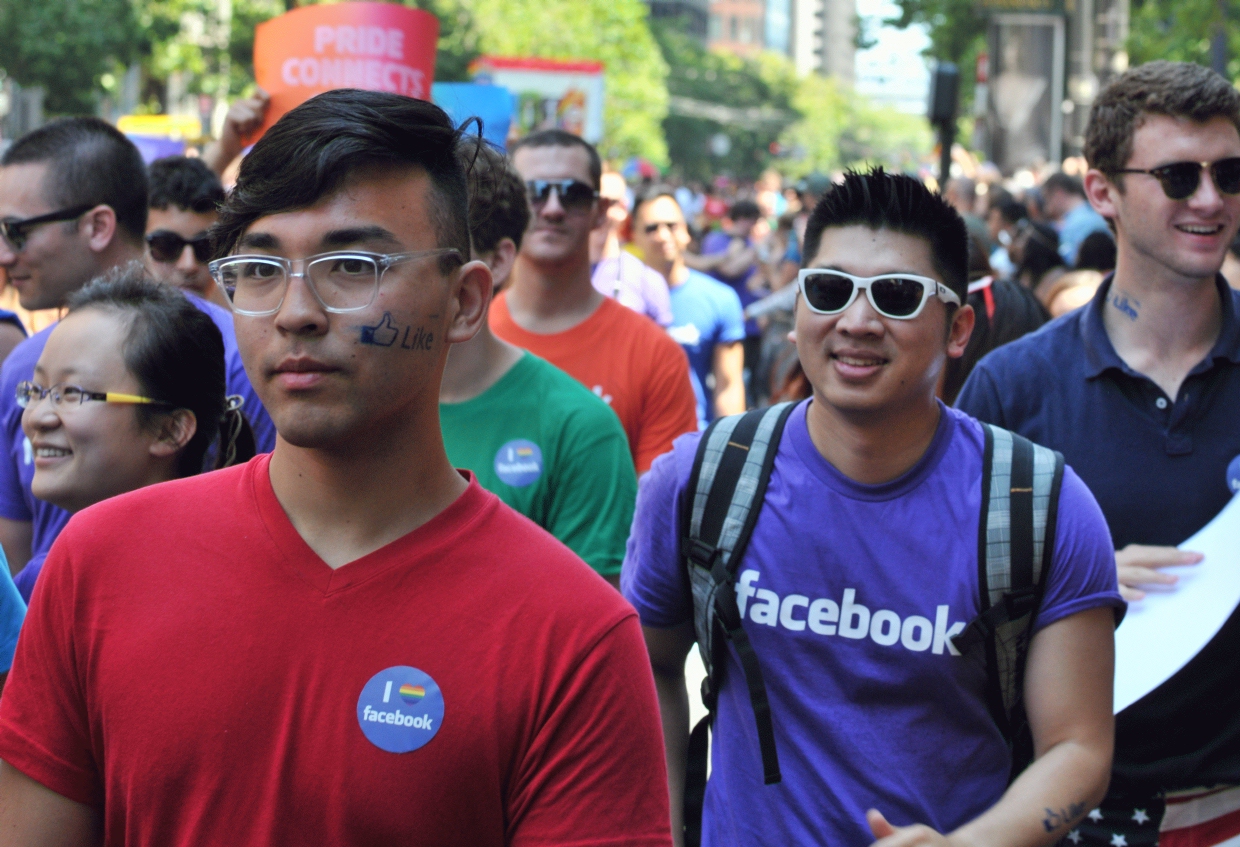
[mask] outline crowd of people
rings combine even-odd
[[[746,196],[649,179],[632,186],[577,135],[542,129],[497,150],[459,128],[434,104],[381,92],[330,90],[286,113],[242,156],[242,140],[262,119],[265,97],[236,104],[220,141],[201,156],[144,161],[126,136],[98,118],[58,119],[0,153],[0,267],[25,312],[0,316],[0,654],[0,844],[877,845],[1203,847],[1240,843],[1240,611],[1176,674],[1117,716],[1112,713],[1116,626],[1149,589],[1175,590],[1167,568],[1203,558],[1177,547],[1224,510],[1240,482],[1240,295],[1226,281],[1240,219],[1240,93],[1212,70],[1159,61],[1125,71],[1096,98],[1081,166],[1023,190],[959,176],[937,190],[876,166],[786,186],[766,176]],[[706,718],[691,728],[686,660],[699,646]],[[29,338],[24,314],[56,315]]]

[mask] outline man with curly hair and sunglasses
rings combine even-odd
[[[967,234],[958,212],[913,178],[876,171],[850,174],[825,194],[807,223],[793,335],[813,396],[791,408],[780,436],[768,438],[776,454],[751,536],[739,559],[722,563],[735,577],[718,590],[736,597],[731,638],[717,660],[724,672],[717,692],[709,778],[701,805],[682,802],[688,782],[689,745],[684,661],[695,640],[701,581],[685,572],[694,548],[683,527],[705,522],[717,489],[701,497],[696,434],[679,439],[672,453],[657,460],[641,488],[620,587],[641,617],[661,702],[674,824],[693,844],[698,810],[702,845],[1011,845],[1048,845],[1064,837],[1105,792],[1112,742],[1111,689],[1114,611],[1121,607],[1106,526],[1088,490],[1070,469],[1063,472],[1056,531],[1045,533],[1048,566],[1022,678],[1034,756],[1014,757],[990,703],[987,665],[958,636],[982,613],[979,540],[987,451],[982,425],[936,400],[935,389],[946,361],[964,352],[975,318],[967,299]],[[731,421],[718,472],[743,425],[734,416],[714,424],[707,441]],[[752,655],[757,657],[766,696],[753,699]],[[766,769],[769,736],[779,759],[773,781]],[[1009,787],[1009,778],[1027,758],[1035,759]]]
[[[1200,562],[1199,553],[1176,549],[1223,510],[1240,484],[1240,297],[1218,273],[1240,222],[1240,94],[1225,78],[1195,64],[1159,61],[1131,69],[1102,91],[1092,108],[1084,151],[1090,167],[1083,182],[1091,205],[1113,226],[1117,249],[1116,267],[1087,306],[984,358],[965,385],[958,401],[960,409],[1062,452],[1096,496],[1110,527],[1122,593],[1131,601],[1142,601],[1147,590],[1174,591],[1177,578],[1163,568]],[[1240,617],[1237,611],[1199,653],[1182,655],[1182,669],[1118,714],[1114,773],[1107,801],[1082,825],[1080,844],[1231,844],[1240,836]]]
[[[225,194],[221,181],[201,159],[170,155],[152,162],[148,169],[149,189],[145,260],[148,271],[160,282],[190,291],[202,298],[228,309],[227,300],[210,275],[207,264],[212,255],[208,231],[218,218],[218,207],[224,202]]]

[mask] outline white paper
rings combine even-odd
[[[1198,654],[1220,629],[1240,603],[1240,496],[1236,496],[1203,530],[1180,545],[1180,549],[1202,553],[1205,557],[1200,564],[1159,569],[1180,578],[1177,583],[1167,588],[1141,586],[1147,597],[1129,604],[1126,617],[1116,632],[1116,666],[1113,711],[1119,712],[1162,684]]]

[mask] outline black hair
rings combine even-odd
[[[991,207],[997,209],[1000,215],[1007,224],[1015,224],[1028,217],[1028,211],[1025,205],[1013,199],[1009,196]]]
[[[761,211],[758,205],[753,200],[738,200],[729,208],[728,217],[734,221],[739,220],[758,219],[762,217]]]
[[[226,198],[221,180],[201,159],[182,156],[170,156],[153,161],[148,169],[149,192],[148,207],[163,210],[171,206],[197,213],[215,213]]]
[[[1116,242],[1109,232],[1097,230],[1088,234],[1079,247],[1075,266],[1076,270],[1097,270],[1105,273],[1115,269],[1117,256]]]
[[[169,405],[137,405],[139,420],[145,426],[154,426],[169,407],[193,411],[197,422],[196,431],[178,457],[177,470],[180,477],[201,473],[207,450],[223,432],[216,468],[249,460],[255,453],[254,437],[240,410],[226,398],[226,374],[224,344],[220,330],[207,314],[191,303],[178,289],[157,283],[147,275],[140,262],[131,262],[91,281],[69,298],[68,313],[91,308],[117,313],[126,321],[128,332],[121,352],[127,369],[135,376],[144,395]]]
[[[970,233],[968,237],[968,277],[970,282],[993,274],[986,243],[978,233]]]
[[[426,101],[391,93],[339,88],[319,94],[285,114],[268,130],[243,160],[236,184],[222,208],[218,223],[211,230],[214,253],[219,258],[233,249],[251,223],[262,217],[307,207],[338,189],[347,176],[367,168],[415,167],[427,173],[432,184],[428,207],[440,247],[457,249],[463,261],[469,258],[468,193],[465,170],[456,153],[461,133],[442,109]],[[445,272],[455,261],[446,255],[440,262]]]
[[[676,197],[674,188],[666,184],[650,184],[642,187],[635,195],[631,211],[632,218],[635,220],[640,207],[661,197],[667,197],[676,202],[678,209],[680,204]]]
[[[1015,270],[1017,280],[1027,273],[1031,275],[1031,285],[1035,286],[1048,271],[1065,264],[1059,252],[1059,241],[1058,234],[1052,226],[1040,222],[1028,221],[1021,225],[1021,234],[1027,236],[1021,247],[1021,259]]]
[[[470,137],[461,141],[459,154],[464,164],[468,165],[469,209],[469,229],[475,251],[480,253],[492,251],[503,237],[511,239],[519,251],[523,236],[529,224],[531,214],[524,184],[502,152],[483,140]]]
[[[114,211],[119,229],[132,242],[139,242],[144,238],[147,216],[147,187],[146,166],[136,146],[112,125],[96,117],[71,117],[55,120],[30,132],[13,143],[0,159],[0,166],[47,163],[48,167],[44,189],[48,203],[59,208],[106,205]]]
[[[1042,187],[1043,193],[1052,190],[1059,190],[1074,196],[1085,198],[1085,193],[1081,181],[1074,177],[1062,172],[1055,172],[1045,179]]]
[[[976,316],[974,327],[963,355],[956,359],[948,359],[944,372],[942,400],[949,405],[954,402],[967,378],[978,361],[992,350],[1037,329],[1051,319],[1047,310],[1032,292],[1010,279],[992,280],[989,288],[990,300],[993,304],[993,318],[988,307],[986,294],[980,290],[968,295],[968,304],[972,305]]]
[[[803,262],[805,267],[817,257],[823,231],[829,227],[866,226],[872,229],[885,229],[922,238],[929,242],[933,263],[943,282],[964,301],[967,295],[968,263],[968,236],[965,224],[958,212],[939,195],[931,192],[919,181],[906,175],[886,173],[880,165],[866,172],[847,171],[842,182],[834,185],[822,198],[808,219],[804,236]]]
[[[562,147],[580,147],[586,151],[589,159],[589,169],[592,186],[597,192],[601,185],[602,165],[601,159],[595,147],[577,135],[558,129],[547,129],[532,133],[520,139],[509,148],[510,159],[515,157],[516,153],[522,148]]]

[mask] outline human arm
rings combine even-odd
[[[0,847],[84,847],[101,843],[99,816],[94,809],[57,794],[26,775],[5,761],[0,760]]]
[[[1159,568],[1198,564],[1204,557],[1202,553],[1183,551],[1173,547],[1130,544],[1115,553],[1120,594],[1129,602],[1140,600],[1146,596],[1139,586],[1159,585],[1166,586],[1174,585],[1178,580],[1177,576],[1161,572]]]
[[[721,416],[743,413],[746,409],[746,401],[743,377],[744,350],[741,342],[734,341],[729,343],[720,343],[715,346],[713,357],[713,372],[715,380],[714,401],[716,415]]]
[[[684,820],[683,814],[684,792],[689,736],[689,701],[684,668],[688,653],[695,641],[692,624],[687,623],[668,629],[642,627],[653,672],[661,719],[668,775],[668,785],[673,841],[676,847],[682,847]]]
[[[658,708],[640,626],[631,612],[583,655],[575,656],[568,673],[554,682],[527,751],[515,767],[507,802],[508,833],[505,842],[513,847],[541,847],[552,844],[579,847],[669,847],[671,840]]]
[[[8,562],[10,573],[15,575],[23,569],[32,556],[33,525],[31,520],[16,520],[0,516],[0,543]]]
[[[669,451],[675,438],[683,434],[697,430],[697,404],[689,374],[688,359],[683,349],[668,335],[660,333],[657,344],[652,345],[642,396],[640,428],[634,440],[634,461],[639,476],[649,469],[655,458]]]
[[[235,101],[229,107],[219,139],[207,145],[202,154],[202,159],[214,173],[220,176],[245,147],[245,139],[261,126],[271,99],[265,91],[259,89],[253,97]]]
[[[947,836],[921,825],[893,827],[875,809],[866,814],[879,847],[911,847],[915,845],[940,845],[944,847],[1039,847],[1057,842],[1104,796],[1109,781],[1114,735],[1114,720],[1111,709],[1114,662],[1114,611],[1109,607],[1088,609],[1050,624],[1035,635],[1030,646],[1024,684],[1025,704],[1033,737],[1036,758],[992,808]]]

